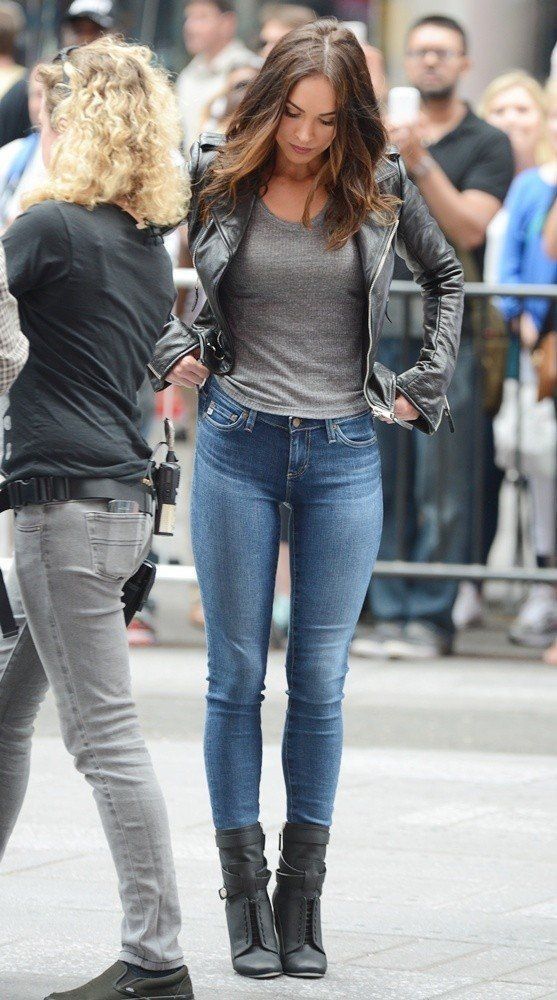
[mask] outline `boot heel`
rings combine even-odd
[[[240,975],[256,979],[272,978],[282,974],[282,966],[279,955],[271,905],[267,891],[271,873],[267,867],[264,852],[265,837],[258,823],[252,827],[231,831],[217,831],[216,837],[220,855],[224,885],[218,894],[226,903],[226,915],[233,968]]]
[[[273,896],[273,907],[283,969],[286,975],[303,978],[322,978],[327,969],[327,959],[322,940],[320,899],[326,873],[324,858],[329,837],[329,829],[306,824],[286,824],[278,844],[281,851],[276,887]]]

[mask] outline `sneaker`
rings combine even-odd
[[[394,621],[382,621],[375,624],[373,628],[355,637],[351,645],[350,651],[351,655],[366,658],[389,658],[391,654],[390,650],[391,644],[403,640],[404,634],[405,622]]]
[[[478,588],[472,582],[464,580],[460,584],[456,600],[453,607],[452,616],[453,624],[457,630],[461,630],[479,625],[483,622],[484,612],[484,606],[481,594]]]
[[[138,978],[136,974],[130,971],[125,963],[118,961],[97,978],[73,990],[61,993],[52,993],[44,1000],[121,1000],[124,996],[132,1000],[145,1000],[193,1000],[194,995],[188,970],[185,966],[177,971],[160,978]]]
[[[440,631],[428,622],[418,621],[411,621],[406,624],[402,638],[395,642],[391,642],[391,654],[392,658],[409,659],[435,659],[452,654],[453,642],[452,637]]]
[[[131,647],[145,647],[155,645],[157,641],[155,631],[153,627],[139,618],[135,617],[130,623],[128,627],[128,642]]]
[[[554,588],[550,585],[544,584],[537,584],[532,586],[528,595],[509,631],[509,638],[511,642],[532,648],[546,648],[557,635],[557,595]]]

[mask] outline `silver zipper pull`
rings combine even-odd
[[[445,403],[443,411],[448,420],[450,432],[453,433],[455,432],[455,427],[450,407],[447,397],[445,395]]]
[[[193,312],[197,307],[199,296],[199,277],[196,270],[196,277],[195,290],[194,288],[195,294],[194,301],[192,309]],[[195,252],[192,256],[192,261],[194,269],[196,269],[195,261]]]

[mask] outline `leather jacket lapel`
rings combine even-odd
[[[220,235],[231,257],[236,253],[247,227],[255,201],[255,192],[249,192],[238,197],[235,209],[231,212],[229,206],[222,204],[213,206],[211,212]]]

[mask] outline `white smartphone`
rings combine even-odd
[[[387,114],[391,124],[397,126],[406,125],[410,125],[416,122],[418,118],[420,109],[420,95],[418,90],[413,87],[394,87],[389,91],[388,98]]]

